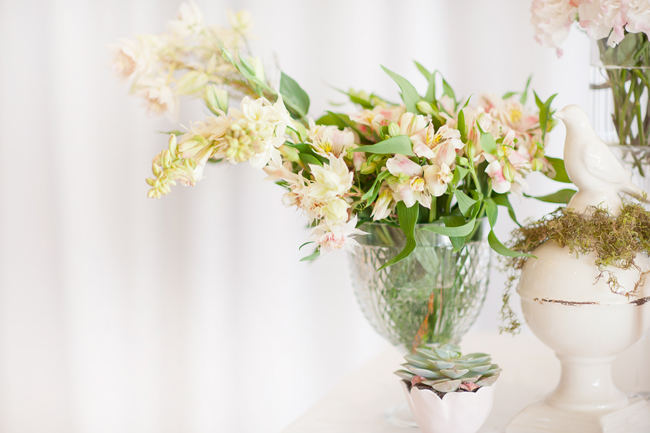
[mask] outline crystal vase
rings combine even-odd
[[[594,124],[596,131],[602,139],[610,144],[634,146],[650,146],[650,43],[645,33],[628,33],[616,47],[609,47],[605,39],[597,40],[592,51],[592,81],[590,86],[593,91]]]
[[[477,318],[486,296],[492,254],[489,245],[482,238],[481,230],[477,231],[472,242],[467,243],[461,250],[455,252],[448,238],[425,229],[425,225],[416,226],[415,234],[417,245],[412,254],[402,261],[383,269],[378,269],[400,252],[406,240],[400,229],[386,224],[368,223],[360,228],[368,234],[357,238],[359,244],[349,256],[353,285],[356,297],[365,316],[376,331],[404,352],[420,344],[434,342],[451,342],[458,343]]]

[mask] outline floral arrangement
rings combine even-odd
[[[184,4],[166,33],[123,41],[115,50],[115,70],[131,82],[131,92],[143,98],[153,113],[175,112],[180,96],[200,97],[211,114],[184,130],[169,133],[169,146],[153,159],[149,196],[157,198],[168,193],[175,184],[193,185],[202,177],[207,162],[248,163],[265,171],[270,179],[286,190],[283,202],[300,210],[309,221],[314,252],[304,259],[314,259],[321,251],[341,249],[355,244],[354,236],[362,233],[359,227],[368,222],[384,222],[401,228],[407,240],[404,250],[384,266],[406,258],[415,247],[414,230],[417,223],[427,223],[430,230],[450,237],[455,248],[462,248],[486,217],[492,228],[497,220],[497,206],[504,206],[514,216],[507,194],[523,188],[525,175],[536,170],[564,182],[562,160],[545,157],[546,132],[552,128],[551,105],[554,95],[544,101],[535,94],[535,108],[526,105],[530,80],[522,92],[511,92],[501,97],[489,95],[460,99],[438,71],[430,71],[416,62],[428,85],[423,95],[408,81],[390,69],[383,69],[400,87],[401,102],[396,103],[375,94],[351,90],[343,93],[359,108],[349,113],[329,111],[316,120],[308,116],[310,97],[296,81],[282,71],[277,85],[268,78],[261,61],[251,55],[246,38],[250,20],[245,12],[230,14],[230,28],[208,27],[194,4]],[[507,255],[519,254],[507,249],[490,230],[489,243],[496,251]],[[557,202],[558,194],[540,198]]]
[[[650,118],[647,101],[650,91],[650,1],[646,0],[532,0],[532,22],[537,40],[544,45],[554,47],[560,56],[562,52],[560,46],[567,36],[574,21],[591,38],[596,41],[604,70],[606,82],[597,87],[611,88],[614,106],[612,118],[618,137],[618,144],[627,145],[650,145]]]

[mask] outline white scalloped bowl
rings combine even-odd
[[[491,412],[494,396],[493,386],[485,386],[474,392],[454,392],[446,393],[441,399],[434,391],[412,387],[409,393],[406,383],[402,382],[406,397],[416,422],[424,433],[476,433],[484,423]]]

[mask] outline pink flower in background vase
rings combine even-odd
[[[627,23],[625,28],[628,32],[637,33],[644,32],[650,39],[650,0],[629,0],[626,9],[626,19]]]
[[[609,36],[608,41],[608,45],[613,46],[617,45],[624,37],[624,27],[626,23],[626,18],[624,12],[624,2],[620,0],[593,0],[580,3],[578,9],[579,23],[580,27],[584,29],[591,38],[598,40]]]
[[[544,45],[552,47],[556,49],[558,56],[563,55],[560,46],[568,36],[571,26],[576,18],[577,10],[576,2],[571,0],[533,0],[531,9],[532,13],[531,22],[535,30],[535,37],[538,42]]]

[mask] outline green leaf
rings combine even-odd
[[[453,89],[447,81],[446,81],[443,76],[442,80],[443,90],[443,95],[446,95],[450,97],[455,103],[456,101],[456,97],[455,93]]]
[[[511,203],[510,202],[507,194],[503,194],[501,195],[497,195],[490,198],[499,206],[505,207],[508,211],[510,217],[517,225],[521,227],[521,225],[517,219],[517,218]]]
[[[282,72],[280,82],[280,94],[281,94],[285,105],[294,117],[298,118],[302,118],[308,113],[310,102],[308,95],[304,90],[294,79]]]
[[[520,257],[522,256],[531,257],[531,255],[515,251],[508,248],[499,241],[495,234],[493,230],[491,230],[488,236],[488,242],[491,248],[496,252],[501,255],[508,257]]]
[[[527,101],[530,84],[532,80],[532,75],[530,75],[527,80],[524,89],[521,94],[520,99],[520,104],[525,105]]]
[[[325,114],[316,120],[317,125],[333,126],[337,126],[340,128],[344,128],[346,125],[344,121],[337,114],[330,111]]]
[[[315,243],[314,241],[307,241],[300,245],[298,249],[300,250],[307,245]]]
[[[301,153],[300,152],[299,157],[304,163],[309,164],[320,166],[324,165],[323,164],[316,156],[309,153]]]
[[[572,189],[562,189],[554,193],[542,196],[536,196],[524,195],[527,197],[536,199],[543,202],[559,204],[567,204],[573,196],[577,191]]]
[[[535,99],[536,104],[539,110],[539,118],[540,128],[542,132],[542,142],[544,142],[548,127],[548,123],[551,118],[551,104],[553,100],[557,95],[557,93],[550,96],[546,101],[542,101],[539,97],[536,92],[533,92]]]
[[[400,135],[398,136],[392,137],[374,144],[361,146],[353,149],[353,152],[360,152],[378,154],[400,154],[408,156],[415,156],[412,149],[412,144],[409,137],[405,135]]]
[[[423,229],[437,233],[445,236],[452,237],[458,237],[462,238],[469,235],[473,230],[476,223],[476,219],[472,219],[464,224],[456,226],[444,225],[446,226],[438,225],[427,225],[421,226]],[[445,223],[447,224],[449,221],[448,219]]]
[[[546,176],[558,182],[567,183],[572,183],[567,173],[563,159],[559,158],[549,157],[547,156],[546,158],[553,168],[555,172],[555,177]]]
[[[456,165],[453,176],[452,181],[452,185],[456,185],[465,178],[468,173],[469,173],[469,169],[466,168],[459,165]]]
[[[359,135],[363,137],[364,135],[357,127],[357,125],[351,120],[347,114],[339,113],[328,111],[326,115],[321,116],[316,122],[316,124],[321,125],[332,125],[337,126],[341,129],[348,127],[355,131]]]
[[[493,136],[489,133],[482,133],[480,140],[480,145],[483,150],[488,153],[492,154],[496,154],[497,150],[497,145],[495,140]]]
[[[458,129],[460,133],[461,137],[461,142],[462,140],[464,144],[467,140],[467,129],[464,115],[464,111],[461,109],[458,114]]]
[[[498,213],[497,205],[496,204],[492,198],[489,198],[485,200],[485,206],[487,218],[491,228],[493,228],[496,224]]]
[[[472,208],[476,203],[476,201],[460,190],[455,190],[455,194],[458,204],[460,210],[463,215],[467,216]]]
[[[378,174],[370,189],[361,197],[361,201],[366,201],[366,207],[370,206],[375,200],[379,192],[380,187],[383,180],[391,174],[388,170],[384,170]]]
[[[301,262],[313,261],[314,260],[320,255],[320,249],[318,246],[311,254],[300,259]]]
[[[423,65],[416,61],[414,62],[420,73],[426,78],[428,85],[426,93],[424,99],[432,103],[435,99],[436,88],[435,81],[436,74],[427,70]]]
[[[397,255],[380,267],[379,270],[383,269],[400,261],[409,256],[416,246],[416,243],[414,235],[415,226],[417,222],[419,214],[419,204],[416,204],[409,208],[401,201],[396,206],[399,224],[401,229],[405,235],[406,239],[405,245],[402,251]]]
[[[407,111],[414,113],[418,113],[416,105],[419,100],[421,99],[416,89],[410,82],[400,75],[394,72],[383,66],[381,66],[384,71],[397,83],[400,88],[401,92],[401,97],[406,107]]]

